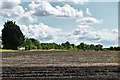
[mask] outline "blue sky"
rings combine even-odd
[[[34,38],[38,39],[41,42],[53,42],[60,43],[68,41],[75,44],[80,44],[78,43],[84,42],[88,44],[101,44],[105,46],[103,47],[116,46],[117,46],[118,42],[118,0],[109,0],[103,0],[106,2],[97,2],[97,0],[69,0],[72,2],[63,2],[65,0],[62,0],[62,2],[57,2],[59,1],[54,2],[42,1],[38,0],[38,1],[33,0],[28,2],[21,2],[20,0],[16,1],[17,0],[12,0],[10,3],[9,0],[5,0],[7,1],[1,2],[2,4],[0,15],[0,16],[2,20],[0,20],[0,29],[4,28],[3,27],[4,22],[7,20],[14,20],[20,27],[25,36],[31,38],[31,37]]]

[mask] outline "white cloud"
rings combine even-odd
[[[79,3],[84,4],[86,2],[88,2],[88,0],[68,0],[66,1],[70,2],[68,1],[73,2],[77,4]],[[63,0],[65,1],[67,0]]]
[[[58,14],[58,10],[57,12],[56,8],[52,7],[53,6],[49,3],[45,1],[43,2],[41,2],[38,4],[33,3],[29,5],[30,9],[33,10],[33,15],[39,16],[43,16],[50,15]]]
[[[21,0],[0,0],[0,2],[10,2],[19,3],[17,4],[21,3]]]
[[[0,27],[0,37],[2,35],[2,31],[3,27]]]
[[[114,33],[118,33],[118,29],[112,29],[113,34]]]
[[[83,12],[81,11],[77,11],[79,10],[75,9],[69,5],[67,4],[66,4],[63,6],[62,7],[58,6],[53,7],[51,4],[45,1],[38,3],[33,2],[30,4],[29,5],[30,10],[34,11],[33,12],[33,15],[39,16],[43,16],[52,15],[66,17],[83,17]]]
[[[99,20],[95,18],[91,17],[83,17],[85,18],[81,18],[76,21],[80,24],[89,24],[102,23],[103,21],[104,20]]]
[[[60,37],[62,33],[61,34],[61,29],[53,28],[46,25],[42,23],[41,23],[37,25],[32,25],[24,26],[26,25],[21,25],[21,27],[20,27],[24,34],[25,35],[30,38],[30,37],[38,39],[41,41],[49,41],[54,39],[54,40],[59,38],[57,37]]]
[[[34,10],[35,8],[39,6],[40,5],[36,4],[33,0],[29,5],[30,10]]]
[[[59,14],[60,15],[56,14],[57,15],[60,16],[58,15],[62,16],[75,17],[83,17],[83,12],[81,11],[77,11],[79,10],[75,9],[69,5],[67,3],[66,5],[62,6],[64,7],[56,6],[57,11],[58,10]]]
[[[89,1],[90,0],[35,0],[33,1],[40,2],[44,1],[51,2],[63,2],[70,3],[71,2],[77,4],[83,4]]]
[[[92,16],[92,15],[89,10],[89,8],[86,8],[86,14],[90,16]]]
[[[6,19],[11,18],[15,18],[20,15],[23,14],[24,14],[25,11],[24,11],[23,7],[19,5],[21,1],[19,0],[15,1],[17,0],[2,0],[1,5],[2,7],[0,9],[1,13],[0,11],[0,17],[1,15],[3,19],[4,19],[8,18]]]
[[[80,42],[85,42],[98,41],[99,40],[99,36],[95,33],[98,33],[94,31],[90,26],[88,26],[84,25],[86,26],[80,25],[73,31],[74,32],[70,35],[72,36],[76,36],[77,41]]]
[[[17,5],[21,3],[21,0],[1,0],[1,2],[0,2],[3,10],[4,9],[12,9],[12,8],[17,6]]]
[[[87,26],[78,25],[78,26],[73,32],[74,35],[82,35],[88,33],[88,29],[91,29],[89,28],[91,27]]]
[[[39,22],[37,17],[32,15],[31,12],[25,12],[25,13],[19,16],[18,15],[17,22],[23,25],[36,24],[40,23]]]
[[[79,25],[75,30],[67,32],[58,28],[54,28],[46,25],[42,23],[41,23],[37,25],[33,24],[35,25],[30,25],[24,26],[26,25],[20,25],[20,27],[24,34],[25,35],[30,38],[30,37],[38,39],[41,42],[51,42],[62,43],[68,41],[75,44],[79,44],[80,42],[91,43],[97,44],[100,43],[98,44],[110,45],[114,45],[116,44],[117,46],[118,32],[116,32],[117,29],[108,30],[106,29],[101,30],[97,31],[96,31],[92,28],[90,27],[92,26],[87,26]]]
[[[25,8],[24,10],[23,6],[20,5],[21,1],[19,0],[18,1],[14,0],[10,1],[12,0],[7,0],[1,3],[3,4],[1,5],[5,5],[3,6],[5,7],[0,9],[1,10],[0,15],[1,16],[3,21],[10,20],[14,20],[23,25],[34,24],[38,24],[38,22],[37,17],[36,17],[32,15],[32,11],[29,11],[25,12]],[[8,7],[10,8],[7,8]]]
[[[85,4],[83,3],[88,2],[88,0],[50,0],[50,1],[63,2],[70,2],[78,4],[80,3],[81,4]]]
[[[1,10],[0,15],[0,17],[1,15],[3,19],[4,19],[8,18],[6,19],[11,18],[15,18],[23,14],[24,14],[24,10],[23,7],[18,5],[19,6],[17,6],[12,9],[0,9]]]
[[[97,31],[96,31],[89,26],[81,26],[81,25],[75,29],[71,35],[71,40],[73,36],[77,38],[75,39],[79,40],[76,42],[83,42],[81,41],[91,43],[98,43],[103,44],[106,45],[104,44],[108,45],[112,45],[117,44],[118,40],[118,33],[117,29],[113,29],[111,30],[105,29]]]
[[[116,41],[118,38],[118,32],[112,32],[117,29],[107,30],[109,29],[103,29],[102,31],[98,31],[98,34],[101,36],[102,40],[112,41]]]

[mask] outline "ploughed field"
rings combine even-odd
[[[2,53],[2,75],[3,80],[94,80],[92,79],[99,80],[119,80],[119,73],[120,75],[119,69],[120,65],[119,64],[119,54],[118,52],[104,51],[97,51],[99,52],[93,51],[82,51],[78,52],[56,51],[42,51],[40,52],[16,52]]]

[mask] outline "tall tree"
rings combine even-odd
[[[11,49],[16,50],[18,46],[19,46],[23,43],[24,39],[24,36],[18,25],[14,24],[16,23],[12,21],[7,21],[6,23],[5,21],[4,28],[2,30],[2,40],[3,48],[6,49]]]

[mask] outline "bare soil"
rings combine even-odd
[[[114,51],[115,52],[107,51],[97,51],[99,52],[94,51],[80,52],[76,52],[58,51],[45,51],[41,52],[22,52],[2,53],[2,58],[3,76],[2,74],[3,80],[94,80],[119,80],[119,73],[120,75],[119,69],[120,65],[119,64],[119,53]]]

